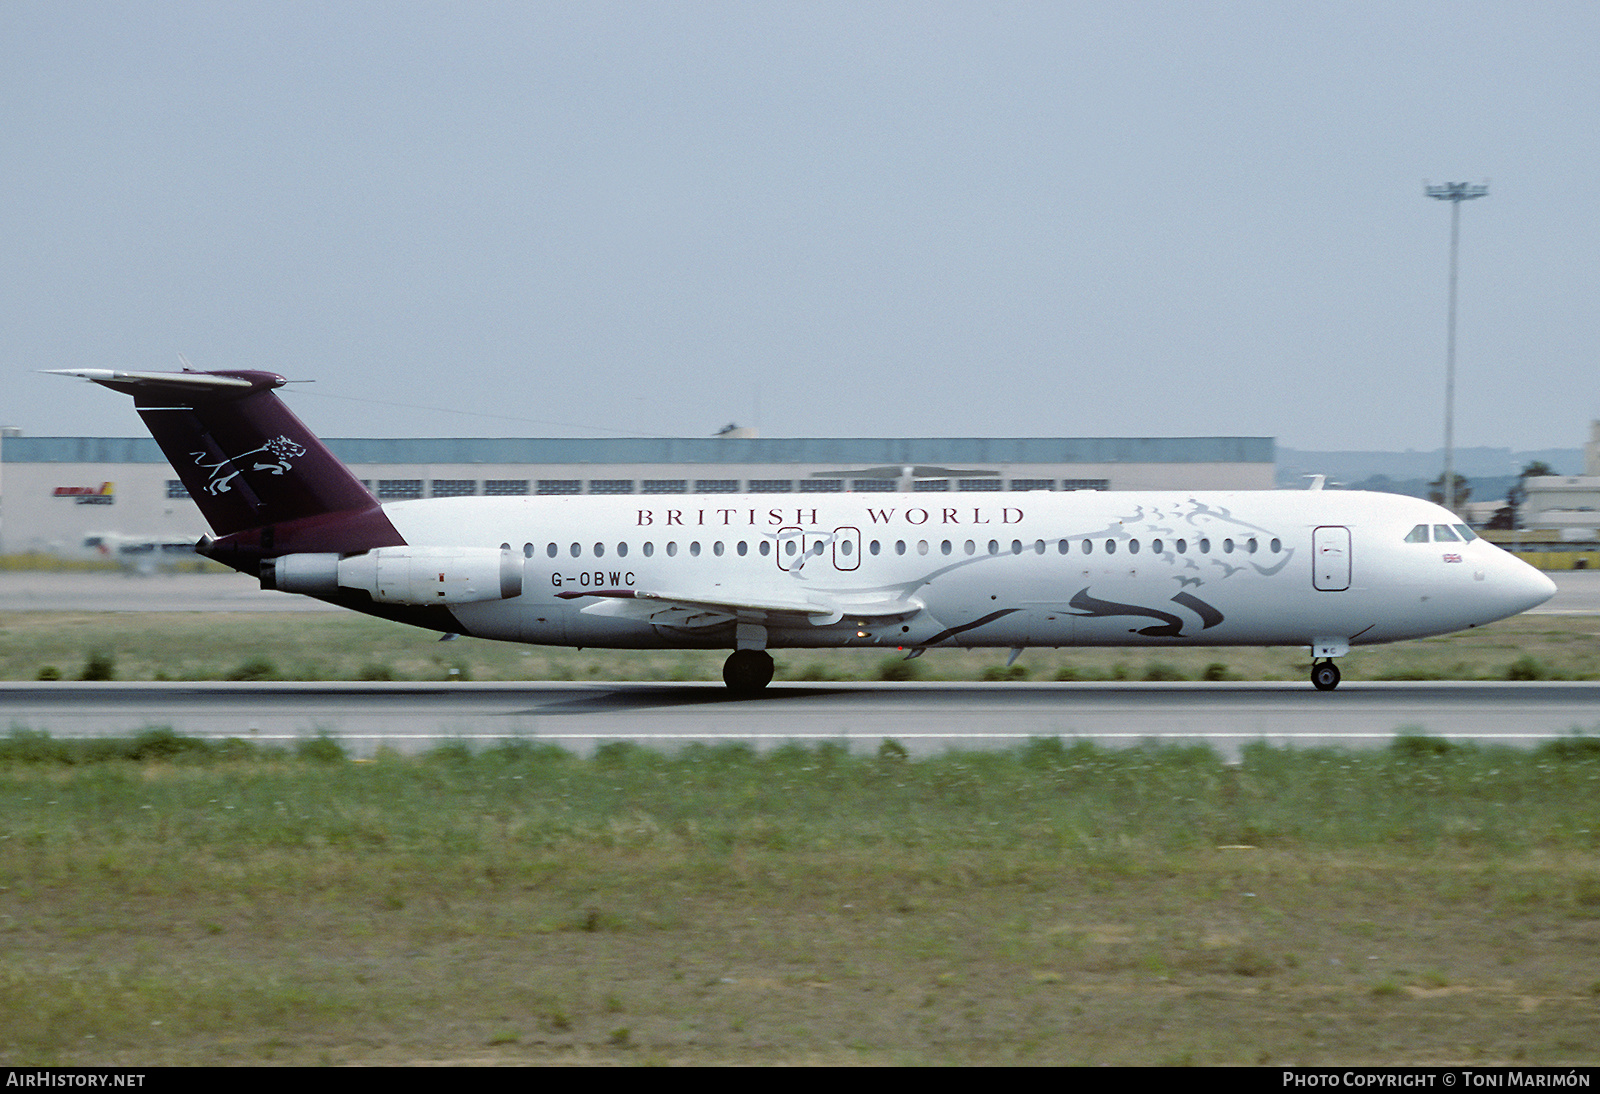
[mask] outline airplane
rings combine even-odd
[[[61,549],[60,553],[69,557],[91,558],[97,561],[115,561],[125,569],[145,574],[195,560],[194,540],[179,536],[129,535],[113,532],[91,532],[84,537],[76,550]]]
[[[758,694],[773,676],[772,649],[868,647],[920,655],[931,648],[1009,648],[1012,661],[1027,647],[1305,646],[1312,651],[1311,684],[1329,692],[1341,682],[1336,660],[1357,646],[1449,633],[1512,616],[1546,601],[1556,590],[1548,576],[1475,535],[1455,514],[1424,500],[1382,493],[1325,490],[1208,492],[1178,490],[986,493],[960,497],[876,493],[812,495],[775,505],[772,495],[452,497],[380,503],[274,393],[287,379],[259,370],[192,371],[53,370],[127,394],[213,529],[194,549],[273,588],[443,633],[536,644],[582,647],[731,649],[722,674],[733,693]]]

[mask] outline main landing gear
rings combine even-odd
[[[1311,671],[1311,680],[1316,689],[1324,691],[1331,691],[1337,687],[1341,679],[1341,672],[1331,659],[1313,663]]]
[[[742,695],[753,695],[765,688],[771,680],[774,673],[774,660],[765,650],[741,649],[733,652],[724,663],[723,678],[730,691]]]

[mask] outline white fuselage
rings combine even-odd
[[[1451,632],[1515,614],[1545,600],[1555,589],[1547,577],[1493,545],[1461,533],[1459,519],[1438,506],[1404,496],[1344,491],[1274,491],[1196,494],[1178,491],[1060,493],[590,496],[434,499],[386,504],[382,509],[409,546],[420,548],[508,548],[522,556],[521,595],[451,606],[466,634],[550,645],[621,647],[833,647],[1232,645],[1357,645]]]

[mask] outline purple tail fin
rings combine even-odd
[[[272,391],[287,382],[282,376],[262,371],[151,373],[98,370],[62,370],[132,396],[138,412],[218,537],[319,516],[362,512],[378,506],[373,496]]]

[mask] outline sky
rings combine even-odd
[[[765,2],[503,3],[105,3],[9,0],[0,10],[0,423],[34,435],[140,435],[126,398],[35,370],[55,368],[258,368],[285,374],[293,409],[321,436],[705,436],[734,421],[768,436],[1270,436],[1299,449],[1436,449],[1443,438],[1450,205],[1425,198],[1424,182],[1489,184],[1489,196],[1461,206],[1456,443],[1525,449],[1581,446],[1600,411],[1600,225],[1582,187],[1600,177],[1600,5],[1584,2],[1103,3]]]

